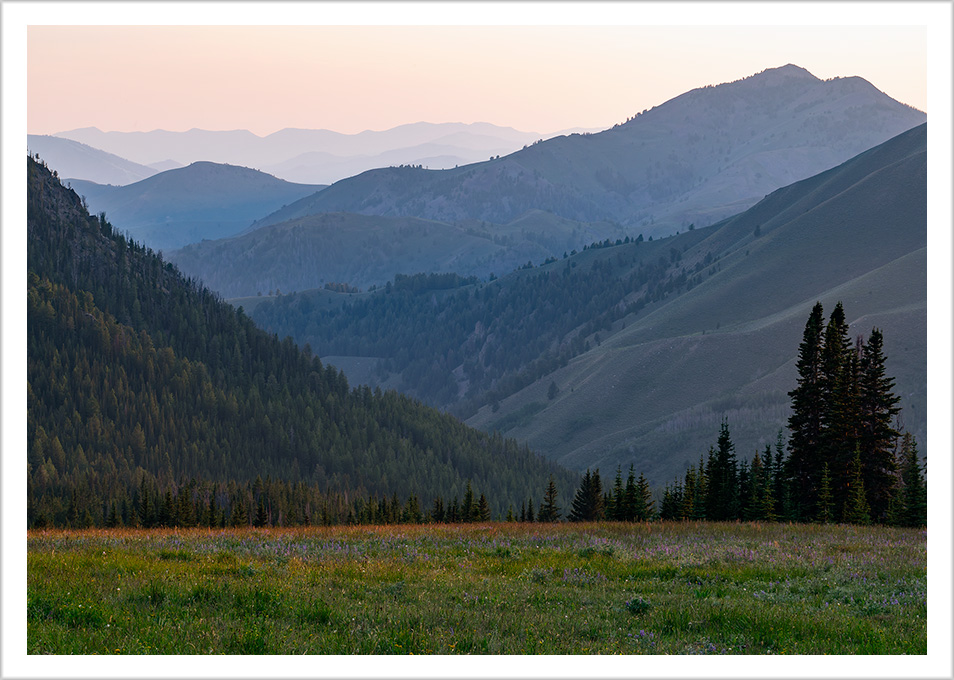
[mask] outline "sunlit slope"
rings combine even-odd
[[[504,430],[573,468],[600,467],[604,470],[633,462],[659,483],[683,471],[687,461],[695,462],[715,440],[721,418],[727,416],[739,453],[746,456],[773,439],[788,417],[787,391],[795,386],[794,361],[804,325],[814,301],[820,300],[828,313],[839,299],[844,303],[853,334],[868,334],[874,325],[884,330],[888,372],[896,378],[906,427],[924,441],[926,389],[926,129],[923,125],[824,174],[779,190],[745,213],[724,222],[682,257],[689,264],[707,252],[719,258],[702,284],[624,321],[613,335],[560,370],[501,402],[497,414],[487,406],[467,422],[483,428],[517,424]],[[551,379],[561,390],[553,401],[546,398]]]

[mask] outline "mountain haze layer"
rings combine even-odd
[[[328,130],[286,129],[261,137],[246,130],[214,131],[195,129],[183,132],[156,130],[148,132],[104,132],[94,128],[84,128],[59,133],[55,136],[77,141],[147,165],[171,160],[183,165],[198,161],[209,161],[257,168],[289,181],[313,184],[329,183],[369,169],[386,165],[422,165],[430,167],[447,167],[486,159],[490,156],[508,153],[534,141],[560,133],[546,135],[483,123],[428,123],[423,122],[398,126],[389,130],[344,134]]]
[[[196,241],[232,236],[247,228],[256,217],[320,190],[321,186],[289,183],[262,172],[243,167],[204,162],[197,162],[188,166],[155,174],[144,180],[123,186],[106,186],[79,180],[72,180],[71,184],[78,194],[84,197],[92,213],[105,212],[110,220],[134,238],[157,250],[175,248]]]
[[[746,209],[777,188],[825,170],[926,120],[924,113],[893,100],[859,77],[820,80],[801,67],[786,65],[731,83],[695,89],[600,133],[563,136],[540,142],[504,157],[454,169],[438,171],[412,167],[376,169],[336,183],[320,194],[299,201],[258,222],[265,225],[318,213],[339,211],[390,216],[411,216],[452,222],[472,218],[505,224],[533,208],[585,223],[609,219],[651,235],[669,234],[692,225],[705,226]]]
[[[101,184],[125,185],[136,182],[156,174],[158,170],[72,140],[43,135],[28,135],[28,152],[33,155],[39,155],[47,164],[56,169],[60,177],[71,179],[80,179]]]

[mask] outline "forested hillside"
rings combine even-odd
[[[424,506],[434,499],[463,497],[468,489],[485,496],[496,515],[534,493],[539,496],[552,475],[563,488],[573,486],[575,476],[508,440],[478,432],[401,394],[350,387],[344,375],[295,345],[259,330],[249,319],[145,247],[121,235],[101,217],[90,217],[76,194],[64,188],[45,166],[28,158],[28,446],[28,523],[82,526],[110,523],[169,523],[170,513],[192,522],[252,521],[253,516],[268,523],[343,521],[359,500],[418,498]]]
[[[529,264],[505,278],[484,284],[449,275],[400,275],[373,296],[342,296],[346,301],[333,307],[315,304],[322,291],[286,295],[256,306],[251,316],[264,327],[292,336],[322,356],[357,356],[375,359],[374,383],[388,382],[404,392],[469,417],[482,405],[505,397],[548,374],[601,341],[617,321],[674,292],[692,287],[703,279],[712,255],[687,269],[681,265],[682,253],[706,237],[703,229],[659,242],[625,239],[593,245],[592,252],[549,260],[538,267]]]

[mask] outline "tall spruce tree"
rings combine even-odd
[[[900,493],[902,507],[899,520],[902,526],[914,527],[927,526],[927,493],[925,481],[922,472],[916,439],[909,433],[905,433],[902,439],[901,452],[901,478],[903,487]]]
[[[598,469],[593,473],[588,468],[573,499],[569,517],[570,521],[597,521],[603,519],[603,501],[602,486]]]
[[[862,349],[860,363],[860,385],[856,420],[859,426],[858,444],[863,466],[862,472],[873,520],[884,521],[897,478],[897,468],[894,453],[900,433],[891,425],[899,411],[900,398],[893,393],[894,379],[886,376],[882,332],[874,327],[867,342]]]
[[[652,519],[655,513],[655,502],[653,498],[651,489],[645,476],[641,471],[637,484],[637,499],[635,521],[648,521]]]
[[[538,515],[538,522],[556,522],[560,517],[560,508],[557,504],[557,496],[558,494],[554,479],[551,475]]]
[[[706,518],[715,521],[724,521],[738,518],[738,465],[728,426],[727,420],[723,419],[718,440],[717,450],[710,449],[710,454],[706,469],[708,484],[706,502]]]
[[[862,473],[862,464],[860,453],[856,451],[851,463],[850,471],[849,492],[842,513],[842,518],[845,523],[866,525],[871,523],[870,510],[866,495]]]
[[[820,449],[822,433],[823,392],[822,365],[822,344],[824,325],[823,308],[820,302],[815,304],[804,329],[802,342],[799,346],[796,368],[798,374],[797,387],[788,393],[792,400],[792,414],[787,422],[790,432],[788,457],[786,463],[786,476],[790,483],[793,520],[797,520],[807,516],[811,512],[820,478]]]

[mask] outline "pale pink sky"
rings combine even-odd
[[[414,122],[487,122],[543,133],[573,127],[606,127],[695,87],[735,80],[768,68],[795,62],[820,78],[860,75],[894,98],[923,110],[927,109],[927,51],[925,28],[898,26],[622,26],[31,26],[27,30],[28,132],[45,135],[91,125],[104,130],[248,129],[262,136],[286,127],[330,129],[350,133]]]

